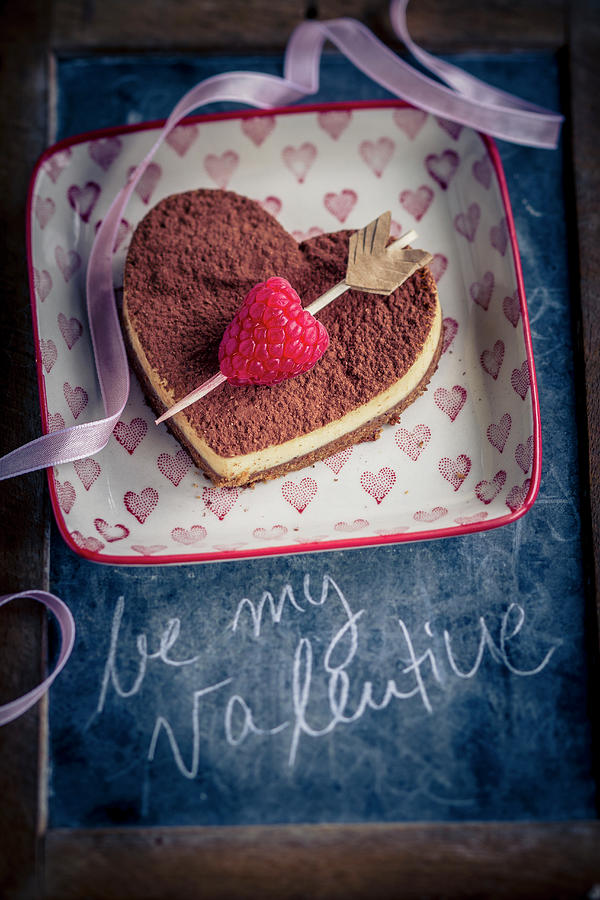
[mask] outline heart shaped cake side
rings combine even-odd
[[[388,297],[349,290],[317,315],[329,334],[329,347],[312,370],[274,385],[234,385],[227,383],[169,420],[169,428],[216,485],[234,486],[277,476],[319,460],[361,441],[376,439],[385,423],[397,423],[401,412],[425,390],[441,355],[442,317],[435,281],[428,268],[420,269]],[[282,276],[295,288],[305,307],[345,277],[350,232],[342,231],[313,238],[300,244],[258,203],[229,191],[203,189],[174,195],[161,200],[137,226],[128,252],[124,279],[123,322],[131,363],[157,416],[219,370],[218,349],[223,335],[252,287],[274,275]]]

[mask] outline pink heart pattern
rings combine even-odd
[[[88,151],[91,159],[99,165],[102,170],[106,172],[112,165],[121,152],[122,148],[122,142],[117,136],[112,137],[103,138],[90,142],[88,146]]]
[[[55,344],[51,339],[47,340],[42,339],[40,342],[40,346],[42,363],[46,372],[49,373],[53,367],[57,359],[58,355],[57,349]]]
[[[181,449],[173,456],[165,452],[159,455],[157,461],[157,466],[160,471],[174,486],[178,486],[187,472],[193,465],[192,459],[184,449]]]
[[[511,488],[507,496],[506,504],[513,513],[524,505],[529,491],[531,481],[528,477],[521,485],[517,485]]]
[[[134,544],[136,545],[131,544],[131,549],[137,553],[143,556],[148,556],[155,555],[167,549],[167,546],[163,544],[146,545]]]
[[[143,203],[148,205],[162,175],[162,168],[156,163],[152,162],[147,165],[134,190]],[[135,170],[135,166],[128,169],[128,178],[130,178]]]
[[[239,492],[237,488],[223,488],[203,487],[202,497],[205,507],[217,517],[221,522],[235,505],[239,496]]]
[[[471,469],[471,459],[465,454],[461,454],[455,459],[446,456],[440,460],[438,466],[440,473],[452,486],[455,492],[460,488],[466,479]]]
[[[490,444],[494,447],[501,453],[503,452],[511,430],[512,422],[511,416],[508,412],[503,414],[498,424],[492,423],[488,426],[486,433]]]
[[[190,546],[198,543],[206,538],[207,532],[203,526],[199,525],[194,525],[187,529],[178,526],[171,531],[171,537],[176,542],[185,545]]]
[[[314,226],[305,232],[296,230],[292,232],[293,237],[300,243],[312,237],[318,236],[324,233],[322,229],[318,227]]]
[[[323,460],[324,464],[333,471],[335,475],[338,475],[342,468],[352,455],[353,447],[349,447]]]
[[[435,122],[455,140],[457,141],[463,129],[463,126],[456,122],[440,117],[435,117]]]
[[[362,487],[366,493],[375,499],[378,506],[390,492],[396,481],[396,473],[390,467],[383,467],[375,474],[369,471],[363,472],[361,476],[360,481]]]
[[[363,529],[369,526],[368,520],[361,518],[357,518],[350,522],[342,521],[338,522],[334,525],[334,529],[339,532],[352,533]]]
[[[525,444],[521,443],[517,444],[515,451],[515,460],[524,473],[527,474],[531,467],[533,459],[533,435],[530,435]]]
[[[42,198],[38,196],[35,198],[34,207],[34,213],[41,229],[44,229],[54,214],[56,209],[56,203],[50,198]]]
[[[73,153],[69,147],[55,153],[44,162],[41,169],[46,173],[53,183],[56,183],[62,172],[69,164]]]
[[[487,153],[480,159],[475,161],[472,166],[473,177],[485,188],[490,189],[492,178],[492,165]]]
[[[83,188],[74,184],[67,190],[67,196],[70,206],[77,212],[84,223],[88,222],[101,192],[101,188],[96,182],[88,181]]]
[[[101,474],[101,467],[93,457],[74,461],[73,465],[78,476],[86,491],[89,491],[92,486]]]
[[[454,385],[451,390],[442,387],[435,390],[434,395],[434,401],[438,408],[448,415],[448,416],[453,423],[467,400],[467,392],[465,388],[459,385]]]
[[[475,282],[470,285],[470,294],[473,301],[486,311],[489,307],[493,292],[495,280],[493,273],[490,271],[486,271],[480,282]]]
[[[394,435],[394,439],[397,446],[401,450],[412,460],[416,462],[423,451],[431,439],[431,430],[426,424],[416,424],[411,432],[404,428],[399,428]]]
[[[81,258],[75,250],[66,251],[62,246],[55,247],[55,257],[57,265],[67,284],[73,276],[81,267]]]
[[[448,509],[441,506],[437,506],[429,510],[419,510],[414,513],[413,518],[415,521],[420,522],[432,523],[442,518],[448,514]]]
[[[281,211],[282,207],[282,201],[278,197],[272,196],[267,196],[263,201],[259,201],[263,209],[274,217],[277,217]]]
[[[288,532],[287,527],[279,524],[273,526],[269,529],[258,527],[253,530],[253,536],[261,540],[268,540],[279,539],[285,536]]]
[[[332,110],[334,111],[320,112],[317,116],[317,120],[319,127],[329,135],[332,139],[337,141],[341,135],[348,127],[352,118],[352,112],[349,110]]]
[[[475,493],[478,499],[486,505],[492,502],[499,494],[506,481],[506,472],[500,469],[494,476],[491,482],[486,480],[480,481],[475,488]]]
[[[115,438],[127,451],[131,455],[132,455],[147,433],[148,427],[147,422],[139,417],[134,417],[128,425],[123,421],[119,420],[112,431]]]
[[[59,328],[69,350],[74,346],[81,336],[83,332],[83,327],[81,322],[75,317],[71,317],[69,320],[62,312],[58,314],[57,320]]]
[[[505,316],[515,329],[520,319],[520,304],[518,294],[516,291],[513,295],[507,296],[503,299],[503,311]]]
[[[289,481],[285,481],[281,488],[282,495],[285,500],[301,514],[312,501],[316,495],[318,491],[317,483],[312,477],[303,477],[299,483]]]
[[[196,123],[189,125],[181,125],[174,128],[165,139],[165,143],[171,147],[180,157],[184,157],[196,140],[199,133],[199,127]]]
[[[127,491],[124,496],[124,505],[127,510],[140,524],[144,524],[157,505],[159,500],[158,492],[153,487],[145,487],[139,494],[131,490]]]
[[[442,324],[443,328],[442,349],[442,353],[445,353],[451,345],[459,329],[459,325],[457,321],[449,316],[443,319]]]
[[[488,511],[482,511],[471,515],[459,516],[454,520],[457,524],[462,525],[467,525],[484,521],[488,516]]]
[[[337,219],[342,223],[345,222],[355,205],[358,199],[356,192],[349,189],[345,189],[338,193],[330,192],[325,195],[324,200],[325,208]]]
[[[446,256],[440,253],[434,253],[433,259],[429,265],[429,268],[436,282],[438,283],[448,267],[448,260]]]
[[[276,125],[275,117],[271,115],[260,115],[241,119],[241,130],[257,147],[261,146],[274,129]]]
[[[50,413],[48,416],[48,425],[47,427],[48,433],[54,432],[65,428],[65,420],[59,412],[54,414]]]
[[[219,188],[225,189],[229,183],[232,176],[239,164],[239,156],[234,150],[228,150],[219,156],[212,154],[208,154],[204,160],[204,167],[210,177]]]
[[[66,381],[63,386],[64,396],[74,418],[77,419],[88,404],[88,395],[84,388],[80,386],[73,387]]]
[[[393,120],[397,127],[405,133],[410,140],[414,140],[421,130],[427,121],[428,115],[425,111],[408,106],[394,110],[393,115]]]
[[[390,139],[386,137],[381,137],[375,142],[368,140],[361,142],[359,146],[359,154],[363,160],[376,177],[380,178],[391,159],[395,148],[394,142]]]
[[[494,344],[492,350],[484,349],[480,357],[481,367],[495,380],[497,380],[503,361],[505,350],[505,346],[503,340],[497,340]]]
[[[286,146],[282,152],[282,158],[285,165],[300,184],[304,183],[305,179],[317,156],[317,150],[314,144],[306,142],[299,147]]]
[[[522,400],[525,400],[530,386],[530,378],[529,365],[526,359],[522,364],[520,368],[516,368],[512,371],[511,378],[511,384],[515,392],[520,396]]]
[[[414,191],[410,190],[406,190],[402,191],[399,197],[400,202],[404,209],[412,215],[417,221],[421,220],[429,208],[434,198],[434,192],[427,185],[422,185]]]
[[[508,241],[508,228],[506,218],[502,218],[498,225],[494,225],[490,230],[490,240],[491,246],[498,250],[502,257],[506,252]]]
[[[107,543],[112,543],[127,538],[131,531],[124,525],[119,523],[111,526],[101,517],[94,518],[94,524],[97,530]]]
[[[444,150],[441,155],[429,154],[425,159],[425,167],[429,175],[438,183],[442,190],[446,190],[455,174],[459,164],[459,156],[454,150]]]
[[[213,545],[213,549],[220,552],[227,553],[239,551],[239,550],[247,545],[246,542],[237,542],[235,543],[230,543],[224,544],[220,543],[216,543]]]
[[[481,215],[481,209],[478,203],[471,203],[466,212],[459,213],[454,219],[454,226],[456,231],[463,236],[470,242],[474,242]]]
[[[42,303],[46,300],[52,289],[53,283],[50,274],[47,270],[40,270],[33,268],[34,280],[34,289],[36,294]]]
[[[82,549],[83,549],[92,553],[96,553],[103,549],[104,544],[94,536],[85,537],[79,530],[71,531],[71,537],[75,544]]]
[[[63,483],[55,479],[55,485],[56,493],[60,508],[62,509],[65,514],[69,514],[76,500],[76,492],[71,482],[67,481]]]

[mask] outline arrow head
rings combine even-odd
[[[366,292],[389,295],[420,268],[428,264],[434,257],[425,251],[399,246],[394,243],[388,245],[391,222],[391,212],[387,211],[364,228],[353,234],[350,239],[347,271],[345,281],[349,287]]]

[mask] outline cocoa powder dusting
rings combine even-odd
[[[167,197],[149,212],[135,231],[126,260],[124,289],[128,315],[151,364],[179,399],[218,370],[217,349],[223,333],[253,285],[275,274],[286,278],[298,292],[305,307],[345,276],[349,231],[327,234],[299,244],[258,203],[230,192],[218,190],[197,190]],[[428,269],[421,269],[389,297],[349,291],[317,314],[330,335],[330,347],[312,371],[274,386],[242,387],[224,385],[184,411],[186,416],[219,455],[232,456],[260,450],[332,422],[402,377],[415,360],[432,325],[436,307],[436,284]]]

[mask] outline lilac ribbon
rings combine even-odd
[[[420,63],[448,84],[449,89],[422,74],[395,54],[361,23],[352,19],[339,19],[326,22],[306,21],[294,31],[287,46],[285,62],[285,76],[292,82],[304,85],[306,93],[316,93],[319,83],[319,65],[323,44],[327,38],[358,68],[393,94],[428,112],[511,142],[552,150],[557,146],[563,117],[488,85],[460,69],[425,52],[411,40],[406,23],[406,10],[409,0],[391,0],[390,17],[394,31]]]
[[[206,79],[187,93],[175,106],[151,149],[114,199],[97,232],[89,258],[87,270],[87,312],[97,371],[106,417],[49,433],[0,458],[0,480],[87,457],[104,449],[124,409],[129,392],[129,371],[115,300],[112,271],[112,257],[121,218],[134,189],[162,141],[183,118],[205,104],[220,101],[239,102],[265,109],[288,105],[318,91],[320,59],[325,41],[330,40],[354,65],[393,94],[431,113],[515,143],[550,149],[557,146],[562,117],[492,87],[449,64],[431,56],[414,44],[407,30],[405,13],[408,0],[391,0],[390,15],[394,31],[420,63],[448,84],[448,88],[424,75],[397,56],[361,23],[348,17],[324,22],[306,21],[295,29],[286,48],[283,78],[244,71],[226,73]],[[73,643],[74,627],[60,599],[36,590],[28,595],[45,602],[57,615],[63,639],[60,663],[50,678],[20,700],[0,709],[0,725],[19,715],[42,695],[65,662]],[[7,601],[21,594],[4,597],[2,603]]]
[[[65,603],[57,597],[47,592],[38,590],[32,590],[10,595],[0,596],[0,606],[18,598],[31,598],[40,602],[53,612],[59,624],[61,635],[61,649],[57,663],[52,673],[43,681],[33,689],[19,698],[6,704],[0,706],[0,726],[9,723],[20,716],[40,699],[63,668],[69,657],[75,640],[75,624],[71,613]]]

